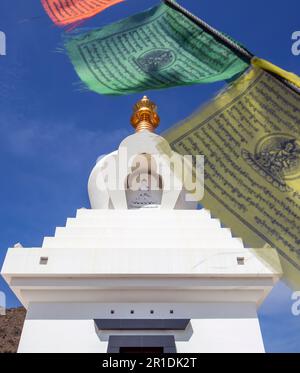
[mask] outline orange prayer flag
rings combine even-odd
[[[44,7],[49,16],[56,25],[61,26],[66,26],[86,19],[94,16],[100,12],[111,6],[124,1],[125,0],[41,0]]]

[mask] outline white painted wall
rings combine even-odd
[[[32,304],[29,308],[18,351],[20,353],[33,352],[37,353],[50,352],[61,353],[65,352],[74,353],[94,353],[107,352],[109,335],[174,335],[178,353],[185,353],[223,352],[230,353],[258,353],[265,352],[256,311],[256,303],[200,303],[189,306],[188,304],[183,305],[165,304],[150,305],[157,311],[153,318],[159,317],[159,310],[174,308],[176,317],[182,318],[194,316],[186,331],[140,331],[136,332],[112,331],[96,332],[93,319],[97,316],[97,309],[100,319],[105,315],[101,311],[105,306],[101,303],[83,305],[79,303],[69,304],[65,303],[37,304]],[[114,317],[118,317],[119,308],[140,309],[134,317],[145,317],[141,312],[143,308],[147,310],[148,305],[115,304],[110,306],[115,309],[116,313]]]
[[[65,320],[27,320],[25,321],[19,346],[18,353],[107,353],[107,341],[100,341],[96,333],[93,320],[68,320],[67,314]]]
[[[192,320],[191,324],[193,331],[192,337],[188,342],[182,341],[177,341],[176,344],[178,353],[263,353],[265,352],[262,338],[259,323],[257,318],[234,318],[230,319],[202,319]]]

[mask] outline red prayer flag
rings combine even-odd
[[[94,16],[100,12],[111,6],[124,1],[125,0],[41,0],[44,7],[49,16],[56,25],[61,26],[66,26],[86,19]]]

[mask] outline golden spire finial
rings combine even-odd
[[[144,96],[141,100],[136,103],[134,107],[134,113],[131,119],[131,123],[137,132],[144,130],[148,130],[152,132],[157,128],[160,122],[160,119],[157,113],[157,106],[153,102],[149,100],[147,96]]]

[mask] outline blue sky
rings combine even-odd
[[[91,92],[78,90],[78,79],[66,55],[60,51],[62,44],[62,31],[54,26],[48,18],[38,0],[0,0],[0,30],[7,35],[7,56],[0,56],[0,186],[1,195],[0,234],[0,267],[8,247],[20,242],[26,247],[41,246],[43,237],[53,235],[56,226],[64,226],[67,217],[74,216],[77,208],[89,205],[87,194],[87,179],[97,157],[115,149],[123,138],[132,132],[129,122],[132,106],[141,95],[133,95],[118,97],[101,96]],[[227,33],[244,44],[252,52],[300,75],[300,58],[291,54],[291,34],[300,29],[299,15],[300,11],[300,0],[253,0],[249,2],[234,0],[181,0],[180,3],[218,29]],[[291,292],[283,283],[279,283],[259,311],[262,330],[267,351],[274,352],[300,352],[300,318],[291,314]],[[160,132],[189,115],[213,96],[224,84],[216,84],[174,88],[161,91],[149,92],[149,96],[158,104],[162,121]],[[156,4],[159,0],[128,0],[107,10],[85,23],[84,27],[99,27],[136,13]],[[0,289],[8,294],[8,306],[18,306],[18,301],[0,279]]]

